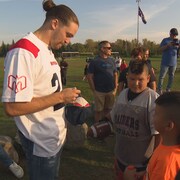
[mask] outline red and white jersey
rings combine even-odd
[[[33,97],[40,97],[48,95],[58,91],[62,90],[61,78],[60,73],[60,68],[52,52],[45,43],[38,39],[33,33],[29,33],[29,34],[12,46],[5,59],[5,68],[3,89],[2,102],[30,102]],[[45,157],[53,156],[59,151],[65,140],[67,130],[65,120],[64,113],[64,109],[61,105],[57,105],[35,113],[14,117],[16,124],[18,128],[25,136],[27,138],[34,142],[34,155]]]

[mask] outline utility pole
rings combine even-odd
[[[137,4],[138,4],[138,8],[137,13],[138,11],[137,16],[137,46],[139,43],[139,2],[142,0],[136,0]]]

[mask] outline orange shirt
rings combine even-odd
[[[180,145],[172,146],[165,146],[161,144],[156,148],[148,164],[147,171],[145,175],[144,180],[174,180],[177,174],[177,173],[180,169]]]

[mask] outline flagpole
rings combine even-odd
[[[138,8],[137,13],[138,11],[137,16],[137,46],[139,43],[139,2],[142,0],[136,0],[136,1],[138,4]]]

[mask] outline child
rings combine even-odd
[[[120,66],[120,70],[119,71],[121,72],[128,67],[127,63],[126,63],[125,59],[122,59],[122,62]]]
[[[149,157],[144,157],[147,149],[153,136],[157,137],[155,136],[159,133],[154,129],[153,121],[152,120],[154,112],[155,104],[154,102],[158,95],[155,91],[147,87],[147,82],[148,84],[150,78],[149,73],[148,67],[146,61],[142,61],[134,60],[129,65],[127,80],[128,80],[128,88],[123,90],[118,97],[110,114],[112,120],[114,124],[116,134],[115,153],[116,163],[115,163],[117,178],[119,180],[123,179],[124,172],[130,165],[135,168],[136,172],[145,171],[146,167]]]
[[[162,138],[162,140],[160,144],[154,152],[150,160],[147,168],[147,172],[144,179],[147,180],[174,180],[177,174],[180,169],[180,91],[178,92],[170,92],[164,93],[155,101],[156,105],[154,119],[155,128],[158,130]]]

